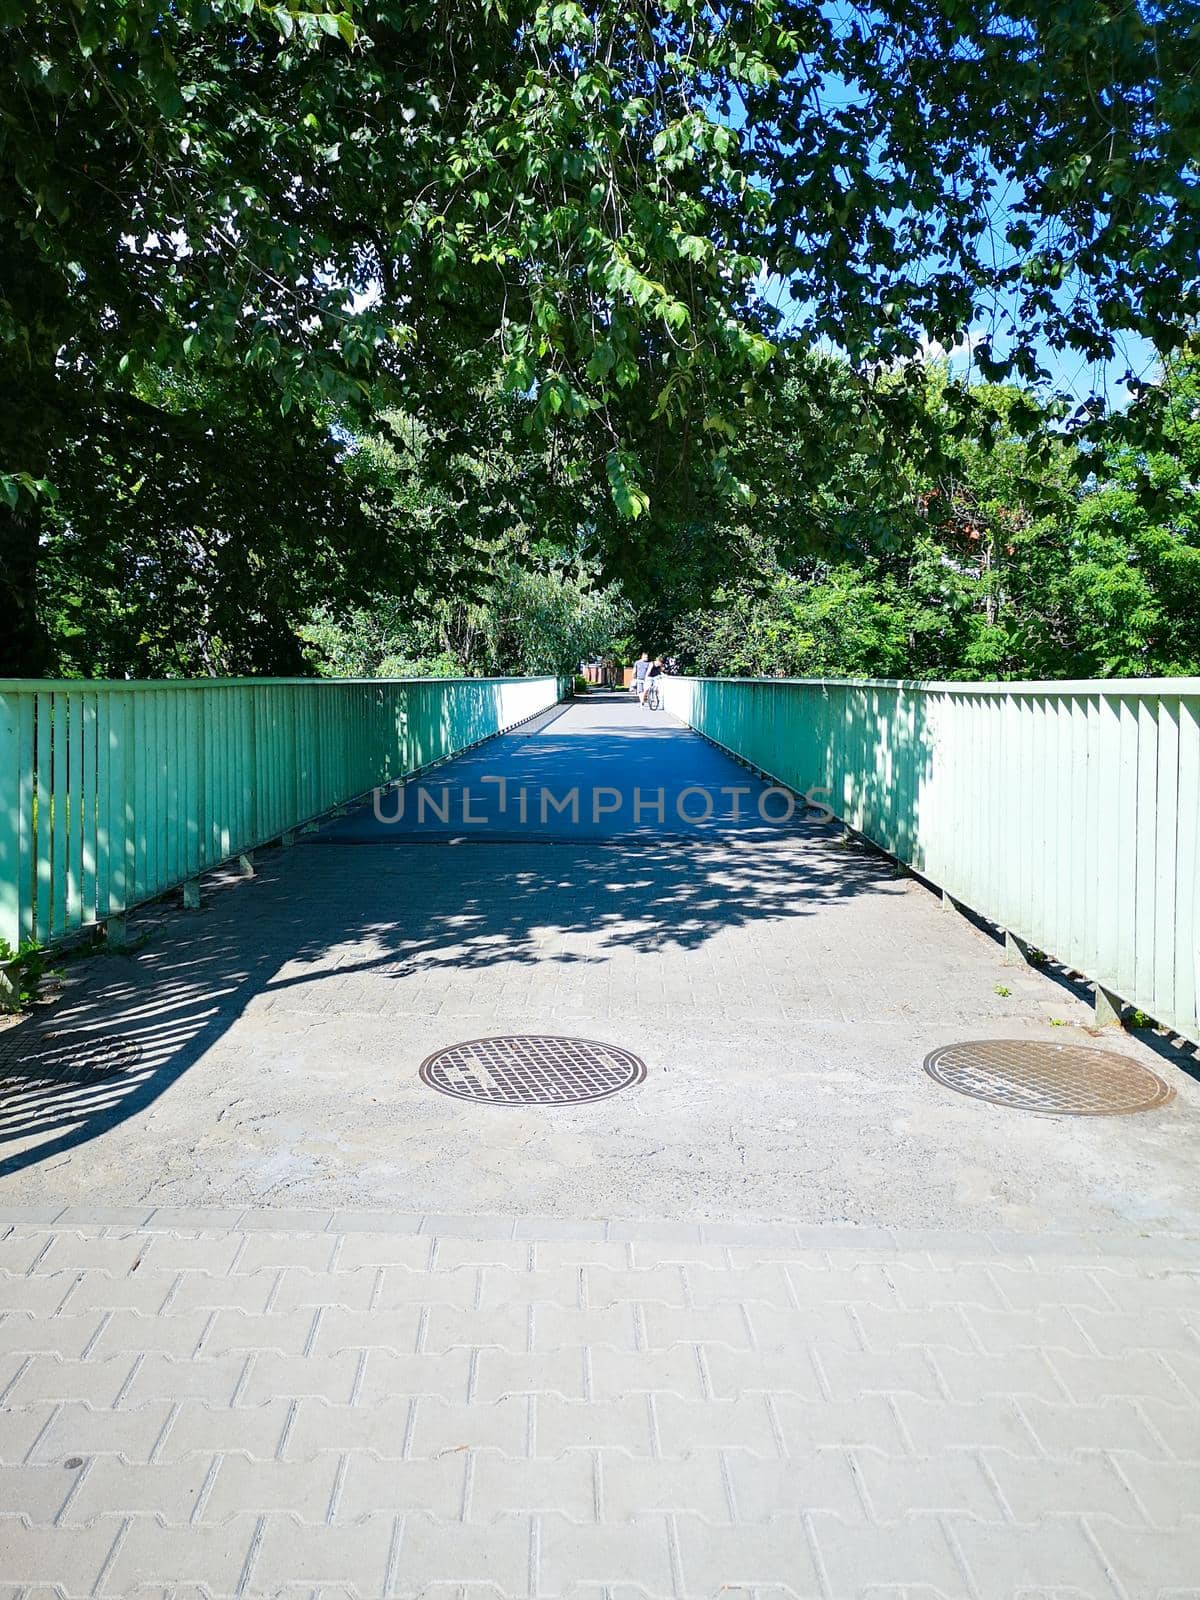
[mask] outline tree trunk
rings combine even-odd
[[[41,676],[50,670],[53,658],[49,637],[39,608],[38,571],[41,548],[42,503],[22,488],[15,508],[0,500],[0,677]],[[0,396],[0,471],[25,472],[35,479],[46,477],[49,455],[48,412],[29,384],[10,375],[7,396]]]

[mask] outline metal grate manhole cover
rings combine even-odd
[[[990,1040],[952,1044],[931,1052],[923,1066],[934,1079],[958,1093],[1002,1105],[1045,1114],[1097,1116],[1129,1114],[1161,1106],[1172,1098],[1174,1091],[1152,1071],[1126,1055],[1101,1049],[1031,1040]]]
[[[126,1037],[65,1031],[0,1039],[0,1080],[22,1079],[71,1084],[86,1084],[127,1072],[139,1063],[143,1051],[137,1041]]]
[[[641,1059],[621,1048],[589,1040],[555,1036],[519,1035],[478,1039],[451,1046],[428,1057],[420,1067],[421,1080],[440,1092],[462,1099],[492,1104],[555,1105],[598,1100],[643,1080],[646,1069]]]

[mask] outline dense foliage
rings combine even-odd
[[[933,417],[912,382],[887,377],[932,339],[948,347],[970,332],[982,377],[1037,382],[1048,350],[1113,360],[1123,331],[1177,350],[1200,311],[1199,46],[1194,0],[890,0],[833,9],[814,0],[562,0],[283,0],[0,0],[0,671],[295,670],[314,608],[333,618],[392,602],[478,604],[514,560],[544,573],[587,571],[624,587],[651,627],[698,606],[744,553],[737,508],[755,507],[756,528],[791,582],[806,544],[827,570],[879,560],[879,583],[922,560],[912,494],[883,492],[929,428],[987,438],[987,417],[948,398]],[[1161,521],[1145,439],[1111,443],[1109,499],[1086,544],[1096,612],[1119,610],[1104,542],[1115,509],[1140,519],[1147,563]],[[813,381],[812,351],[832,345],[845,354],[831,404]],[[1163,649],[1149,601],[1142,660]],[[1095,404],[1093,439],[1116,438]],[[824,431],[796,425],[807,405]]]

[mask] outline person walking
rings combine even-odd
[[[634,666],[633,686],[637,694],[639,704],[644,704],[650,666],[650,658],[644,650]]]

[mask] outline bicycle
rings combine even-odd
[[[650,710],[657,711],[660,706],[660,699],[657,678],[651,678],[646,693],[644,703]]]

